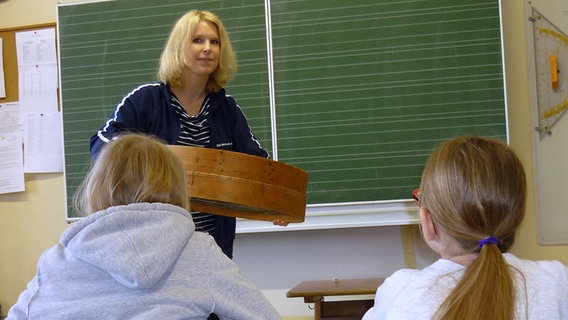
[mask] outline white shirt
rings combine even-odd
[[[362,320],[392,319],[397,320],[410,320],[430,319],[464,273],[465,267],[449,260],[441,259],[422,270],[406,269],[399,270],[389,277],[385,281],[377,290],[375,298],[374,307],[368,310]],[[526,295],[522,280],[518,279],[517,285],[518,291],[517,296],[516,319],[545,320],[555,320],[568,319],[568,267],[557,261],[535,261],[519,259],[507,252],[504,257],[508,263],[522,272],[526,282]]]

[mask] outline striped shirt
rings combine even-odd
[[[177,143],[181,145],[185,145],[197,147],[205,147],[209,144],[211,134],[210,129],[210,125],[207,119],[210,111],[210,105],[208,97],[205,100],[198,114],[194,116],[190,116],[185,110],[179,100],[172,94],[171,105],[176,111],[179,116],[181,129]],[[196,211],[192,211],[191,214],[197,230],[213,235],[215,229],[215,219],[213,215]]]

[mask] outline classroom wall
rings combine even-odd
[[[247,234],[238,234],[235,247],[235,260],[241,267],[244,273],[258,285],[286,319],[304,320],[312,319],[312,312],[299,298],[289,299],[285,297],[285,292],[299,282],[306,279],[329,279],[333,278],[386,276],[400,267],[423,267],[436,258],[424,245],[414,226],[384,227]],[[64,179],[62,174],[26,174],[26,192],[0,195],[0,302],[4,316],[34,274],[37,261],[42,251],[57,243],[60,235],[66,227],[64,195]],[[503,14],[503,27],[510,136],[510,144],[517,151],[527,170],[529,177],[529,192],[527,216],[520,230],[517,242],[512,251],[521,257],[533,259],[557,259],[568,265],[568,246],[538,246],[536,239],[536,214],[534,208],[530,112],[525,27],[526,20],[522,1],[516,0],[502,0]],[[0,0],[0,29],[56,22],[56,3],[71,1],[51,0]]]

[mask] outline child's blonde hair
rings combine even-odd
[[[116,138],[103,147],[99,156],[84,180],[75,197],[75,204],[79,214],[83,216],[114,206],[145,202],[158,202],[176,205],[189,210],[189,203],[184,169],[179,159],[167,146],[155,138],[149,136],[137,134],[126,134]]]
[[[515,318],[515,295],[514,274],[517,270],[510,268],[501,254],[508,251],[515,239],[516,231],[524,217],[526,196],[526,178],[522,164],[513,151],[503,142],[492,139],[477,137],[460,137],[443,143],[432,155],[425,166],[420,187],[420,202],[423,208],[427,210],[436,225],[441,227],[447,234],[457,241],[466,252],[479,252],[473,263],[467,267],[464,275],[436,313],[436,319],[483,319],[502,320]],[[490,237],[496,238],[499,243],[480,246],[479,241]]]

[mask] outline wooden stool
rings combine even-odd
[[[384,283],[384,278],[368,278],[364,279],[340,279],[328,280],[304,281],[299,284],[287,292],[287,297],[303,297],[305,303],[314,303],[315,307],[315,320],[325,319],[350,320],[360,320],[366,311],[373,306],[374,301],[371,299],[336,301],[325,301],[325,296],[340,296],[363,295],[375,294],[377,287]]]

